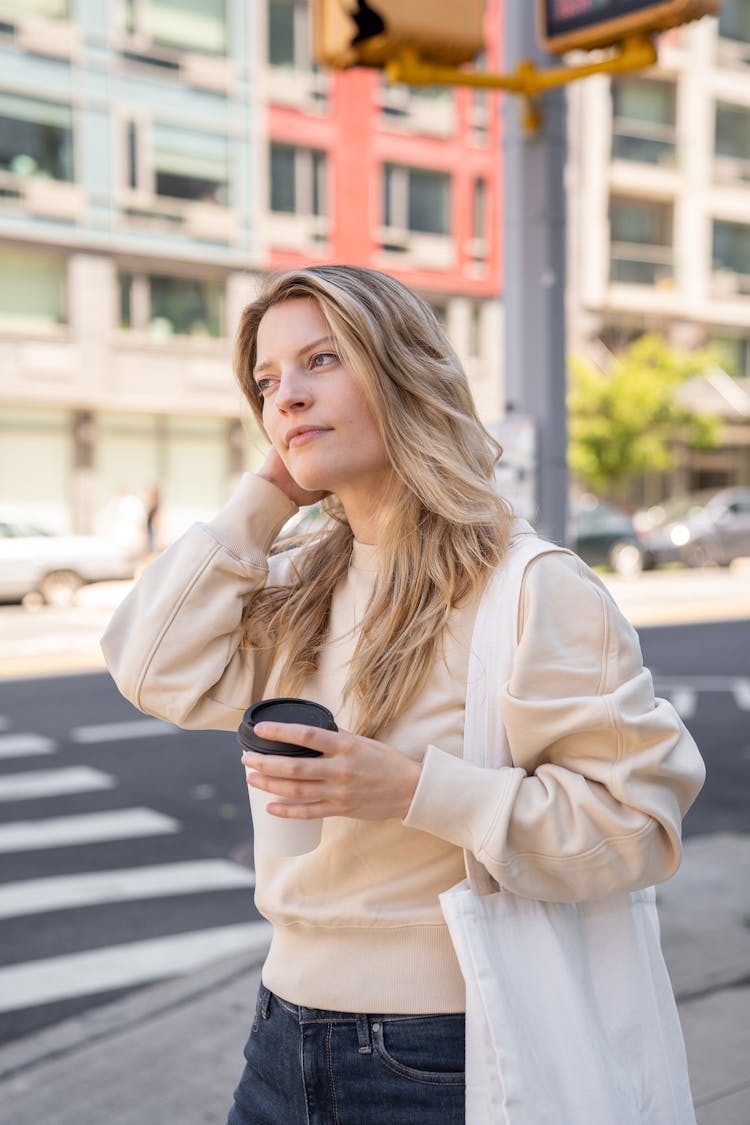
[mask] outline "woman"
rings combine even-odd
[[[251,702],[279,695],[301,695],[331,708],[340,731],[268,725],[256,729],[265,739],[290,739],[322,753],[318,758],[294,759],[243,754],[250,785],[284,799],[269,808],[279,817],[326,818],[320,847],[307,855],[281,859],[256,850],[256,904],[274,928],[230,1124],[319,1122],[454,1125],[464,1121],[464,986],[437,897],[464,876],[463,848],[473,852],[502,886],[533,899],[578,900],[668,879],[680,861],[680,819],[702,786],[703,767],[692,740],[669,704],[655,700],[636,637],[595,576],[569,552],[553,551],[530,563],[524,576],[517,651],[509,684],[497,685],[515,768],[484,770],[461,761],[469,650],[479,597],[515,533],[511,513],[492,487],[497,448],[478,420],[461,366],[425,302],[383,273],[328,265],[281,274],[243,313],[235,353],[239,383],[272,446],[259,473],[245,476],[224,510],[209,524],[196,526],[151,565],[115,616],[102,645],[120,690],[142,710],[187,727],[235,729]],[[299,507],[322,501],[329,525],[302,546],[268,555],[280,529]]]

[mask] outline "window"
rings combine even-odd
[[[674,163],[676,145],[675,123],[676,115],[676,93],[674,84],[643,79],[619,79],[612,82],[613,129],[612,144],[612,156],[616,158],[654,164]]]
[[[725,271],[731,274],[736,274],[737,290],[750,295],[750,225],[719,220],[715,220],[713,226],[713,271]]]
[[[198,201],[211,201],[226,205],[228,182],[228,144],[227,137],[155,122],[152,133],[153,145],[154,186],[156,195]]]
[[[277,212],[319,216],[327,213],[326,156],[325,151],[272,143],[270,154],[270,211]]]
[[[72,113],[71,106],[0,92],[0,169],[22,176],[42,176],[58,180],[73,181],[73,154]]]
[[[486,240],[487,236],[487,184],[485,178],[479,178],[474,181],[473,194],[473,237],[477,240]]]
[[[668,282],[672,277],[672,243],[673,214],[671,204],[623,198],[612,198],[610,202],[611,252],[611,281],[616,282],[651,285]]]
[[[162,275],[141,275],[123,272],[119,275],[120,327],[149,332],[156,336],[182,335],[219,337],[224,334],[224,286],[217,281]]]
[[[384,170],[384,226],[410,230],[419,233],[450,234],[450,177],[448,173],[388,164]]]
[[[733,178],[750,179],[750,108],[722,102],[716,102],[715,137],[716,170],[719,175],[728,174]]]
[[[227,35],[226,0],[120,0],[120,24],[127,32],[139,34],[158,44],[198,53],[221,55],[226,53]]]
[[[45,331],[67,322],[66,260],[62,255],[26,250],[0,248],[0,326]]]
[[[721,365],[727,373],[733,376],[742,378],[750,376],[750,339],[746,337],[735,336],[735,337],[714,336],[711,342],[719,351]]]
[[[750,0],[723,0],[719,16],[719,35],[724,38],[731,39],[750,44]]]
[[[270,65],[305,70],[313,69],[311,54],[310,6],[298,0],[270,0],[268,7],[268,58]]]

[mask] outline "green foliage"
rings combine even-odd
[[[712,448],[718,443],[721,424],[719,418],[690,411],[678,400],[676,392],[690,378],[708,372],[718,364],[716,350],[707,348],[687,353],[671,347],[659,335],[644,335],[616,357],[611,371],[605,372],[586,358],[572,357],[569,367],[568,405],[569,415],[569,465],[574,476],[594,492],[613,498],[621,497],[628,482],[643,473],[667,471],[674,463],[676,445],[685,444],[701,448]]]

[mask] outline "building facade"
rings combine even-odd
[[[501,412],[501,348],[498,107],[495,99],[466,91],[418,91],[386,86],[374,72],[322,73],[311,64],[310,10],[306,0],[0,0],[0,510],[56,530],[103,530],[119,496],[160,494],[164,540],[217,509],[240,472],[258,459],[263,445],[232,381],[230,342],[242,308],[267,270],[315,262],[341,261],[383,268],[418,289],[433,304],[467,367],[483,417],[492,422]],[[500,5],[488,5],[488,52],[499,52]]]
[[[569,335],[571,349],[602,360],[645,332],[660,333],[677,346],[690,348],[712,342],[722,346],[723,368],[696,392],[696,406],[719,414],[725,421],[722,447],[712,451],[685,451],[671,480],[650,482],[655,490],[684,492],[699,488],[750,482],[750,0],[723,0],[720,18],[707,18],[661,37],[657,65],[647,72],[611,78],[600,75],[569,87]]]

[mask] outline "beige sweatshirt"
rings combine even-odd
[[[467,668],[476,604],[452,613],[444,645],[426,688],[388,734],[388,742],[424,763],[421,778],[406,819],[379,822],[327,817],[320,848],[300,857],[278,858],[256,852],[256,904],[273,925],[273,939],[262,977],[269,988],[296,1004],[347,1011],[427,1013],[463,1011],[464,989],[437,895],[463,878],[463,847],[473,851],[502,885],[530,897],[575,900],[661,881],[673,873],[680,860],[680,820],[701,787],[704,768],[690,736],[669,704],[654,700],[650,676],[643,668],[637,638],[598,580],[576,557],[558,552],[540,557],[527,568],[522,596],[519,644],[510,683],[501,686],[503,715],[516,768],[489,771],[461,761]],[[243,604],[260,585],[289,581],[290,553],[266,558],[271,542],[294,508],[276,487],[248,474],[224,510],[209,524],[196,526],[150,565],[114,617],[101,644],[119,690],[142,710],[190,728],[236,729],[249,703],[276,693],[272,660],[238,649]],[[329,643],[302,694],[331,708],[341,729],[352,729],[357,719],[342,698],[346,669],[375,578],[376,548],[355,543],[351,566],[333,601]]]

